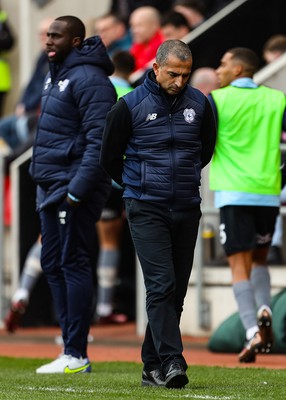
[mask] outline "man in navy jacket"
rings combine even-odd
[[[211,107],[206,97],[198,90],[188,85],[192,64],[192,54],[187,45],[180,40],[167,40],[159,47],[153,69],[147,76],[144,83],[118,101],[108,114],[104,135],[101,158],[102,165],[116,182],[124,187],[125,208],[133,241],[142,267],[147,295],[146,303],[148,322],[142,350],[142,358],[144,366],[142,377],[142,386],[165,386],[169,388],[181,388],[189,382],[186,373],[187,365],[182,353],[183,349],[179,326],[185,296],[192,267],[194,251],[201,214],[200,207],[201,198],[199,192],[201,169],[209,163],[213,153],[216,135],[215,122]]]
[[[42,246],[41,264],[52,293],[64,342],[64,353],[58,359],[37,369],[37,373],[66,373],[89,372],[91,368],[87,353],[87,340],[91,318],[92,296],[93,291],[92,274],[89,255],[96,223],[111,188],[110,178],[98,163],[106,114],[116,101],[116,93],[108,77],[113,71],[113,66],[99,37],[95,37],[85,40],[85,27],[81,20],[72,16],[64,16],[56,19],[51,25],[47,35],[46,50],[50,63],[50,71],[44,84],[41,109],[30,171],[31,175],[37,184],[37,206],[41,222]]]

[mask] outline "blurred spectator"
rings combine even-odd
[[[190,81],[190,85],[195,88],[200,90],[205,96],[209,95],[211,91],[219,88],[219,84],[217,75],[215,69],[210,67],[202,67],[195,70],[191,75]],[[211,244],[212,240],[210,235],[212,234],[212,226],[206,223],[202,233],[202,237],[205,238],[205,233],[207,233],[208,241],[210,246],[207,249],[205,239],[203,242],[203,252],[204,256],[203,261],[215,265],[228,265],[225,255],[214,260],[215,247],[214,243]],[[209,166],[206,166],[204,172],[206,174],[207,178],[209,174]],[[204,184],[204,178],[201,182],[205,185],[207,182]],[[207,192],[207,186],[205,186],[205,189]],[[207,224],[208,226],[206,231]]]
[[[11,84],[10,67],[8,62],[5,57],[6,52],[12,49],[14,44],[14,37],[10,25],[8,21],[8,17],[7,13],[3,10],[0,1],[0,116],[2,115],[3,103],[5,95],[11,88]]]
[[[271,36],[266,42],[263,47],[263,57],[265,61],[267,64],[272,62],[278,58],[285,52],[286,52],[286,35],[278,34],[277,35]]]
[[[178,0],[175,2],[174,9],[175,11],[180,13],[185,16],[189,24],[190,28],[192,30],[205,21],[206,17],[206,8],[205,4],[203,0]]]
[[[13,114],[0,120],[0,135],[12,150],[13,150],[28,140],[30,132],[33,131],[38,117],[40,105],[42,89],[45,77],[48,71],[48,61],[47,56],[44,50],[46,39],[46,35],[48,28],[52,21],[52,18],[46,18],[40,22],[38,31],[41,48],[42,49],[37,59],[35,68],[30,79],[21,96]]]
[[[35,69],[16,107],[14,114],[0,119],[0,136],[4,141],[10,150],[8,155],[4,158],[5,164],[4,207],[4,218],[5,226],[10,226],[11,220],[11,208],[9,167],[11,162],[32,146],[34,138],[34,132],[38,117],[40,105],[42,88],[45,76],[48,70],[48,60],[45,52],[42,50],[37,60]],[[42,49],[44,47],[47,30],[53,18],[45,18],[39,25],[39,37]]]
[[[94,27],[95,34],[100,36],[107,50],[109,56],[112,57],[115,52],[122,50],[129,50],[131,46],[132,42],[131,36],[126,23],[123,18],[120,17],[115,14],[110,13],[96,19],[95,18]]]
[[[36,284],[42,272],[40,259],[41,253],[41,236],[37,240],[32,246],[28,253],[20,276],[19,285],[12,298],[11,303],[10,309],[5,318],[4,321],[7,332],[12,333],[18,328],[22,316],[26,311],[32,291]]]
[[[281,214],[279,214],[276,219],[275,230],[272,239],[271,245],[268,252],[267,261],[268,265],[281,265],[284,263],[283,256],[283,218]],[[286,35],[279,34],[272,36],[265,42],[262,50],[262,54],[265,61],[268,64],[274,61],[286,52]],[[286,203],[286,173],[285,169],[286,157],[285,152],[282,156],[281,165],[283,166],[282,171],[282,189],[280,197],[281,206]],[[282,132],[281,140],[284,144],[286,141],[286,132]]]
[[[112,181],[112,190],[102,212],[100,220],[96,224],[99,242],[99,250],[97,270],[98,286],[97,292],[96,321],[99,324],[118,324],[127,322],[130,317],[119,310],[115,300],[115,295],[118,284],[118,273],[121,255],[120,252],[121,239],[125,217],[123,210],[122,192],[122,188]],[[130,75],[134,69],[135,62],[133,57],[129,52],[121,51],[114,54],[112,58],[115,70],[113,75],[110,77],[119,98],[133,89],[128,80]]]
[[[191,74],[190,84],[191,86],[196,88],[200,90],[205,96],[208,96],[211,91],[219,88],[219,84],[218,79],[215,68],[205,67],[201,67],[194,71],[192,75]]]
[[[175,11],[171,11],[169,12],[163,16],[161,24],[161,30],[165,40],[174,39],[181,39],[185,36],[190,32],[190,28],[187,20],[182,14]]]
[[[146,6],[150,6],[155,8],[162,14],[168,12],[173,7],[174,0],[163,0],[165,1],[159,0],[112,0],[110,11],[124,18],[128,21],[131,14],[135,9],[141,7]]]
[[[153,7],[146,7],[138,7],[130,16],[130,20],[129,20],[133,44],[130,50],[130,52],[133,56],[135,60],[135,70],[146,67],[144,66],[155,57],[157,49],[164,40],[163,36],[160,29],[161,21],[159,11]]]
[[[6,185],[5,190],[5,224],[9,226],[11,217],[10,212],[10,191],[9,168],[12,161],[33,145],[34,137],[34,131],[40,110],[40,106],[42,89],[45,77],[49,69],[47,56],[44,50],[48,29],[54,18],[48,17],[39,22],[38,33],[41,47],[41,51],[37,59],[35,68],[29,81],[16,107],[14,114],[0,120],[0,136],[3,136],[7,143],[11,148],[11,152],[5,158],[5,171],[6,175],[5,180]],[[10,309],[4,320],[6,328],[8,332],[14,332],[19,325],[21,316],[25,313],[28,305],[31,292],[42,272],[40,264],[40,254],[41,246],[40,237],[32,246],[28,254],[23,267],[18,288],[12,297]]]
[[[282,265],[284,264],[283,253],[283,218],[281,214],[279,214],[276,219],[275,228],[272,239],[270,248],[269,249],[267,257],[267,264],[270,265]],[[280,199],[281,205],[285,205],[286,203],[286,192],[285,179],[282,183],[283,187],[281,192]]]
[[[118,51],[113,55],[112,59],[114,66],[115,70],[112,76],[109,77],[114,86],[117,94],[118,99],[133,89],[129,81],[129,78],[135,66],[135,61],[133,56],[129,52],[125,51]]]

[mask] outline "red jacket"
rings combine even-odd
[[[155,58],[156,54],[158,48],[165,39],[160,31],[157,31],[150,41],[147,43],[133,44],[130,50],[130,53],[134,56],[135,60],[135,71],[141,68],[145,67],[146,64],[154,58]]]

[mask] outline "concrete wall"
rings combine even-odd
[[[186,335],[209,337],[221,324],[226,319],[233,314],[237,312],[237,307],[233,293],[230,268],[228,267],[203,267],[203,287],[201,293],[198,289],[197,283],[199,271],[195,264],[185,302],[184,309],[182,316],[181,325],[181,332]],[[272,266],[269,268],[271,279],[271,293],[273,296],[285,288],[286,276],[286,271],[284,266],[280,267]]]

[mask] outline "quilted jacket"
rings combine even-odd
[[[206,97],[199,91],[187,85],[177,97],[167,97],[149,73],[146,78],[144,84],[140,86],[120,99],[108,114],[104,136],[101,157],[101,163],[115,181],[124,187],[123,198],[132,198],[145,201],[156,202],[169,209],[182,210],[198,205],[201,201],[199,190],[201,175],[201,170],[211,159],[215,145],[216,131],[214,116],[210,105]]]
[[[41,209],[52,203],[56,203],[64,199],[68,192],[77,198],[91,203],[95,206],[101,204],[110,188],[110,179],[99,164],[99,157],[106,115],[116,100],[116,93],[108,77],[113,71],[113,66],[99,37],[94,37],[86,40],[81,49],[73,49],[61,65],[50,62],[50,71],[44,83],[42,98],[41,111],[34,147],[30,171],[32,177],[38,185],[37,207]]]

